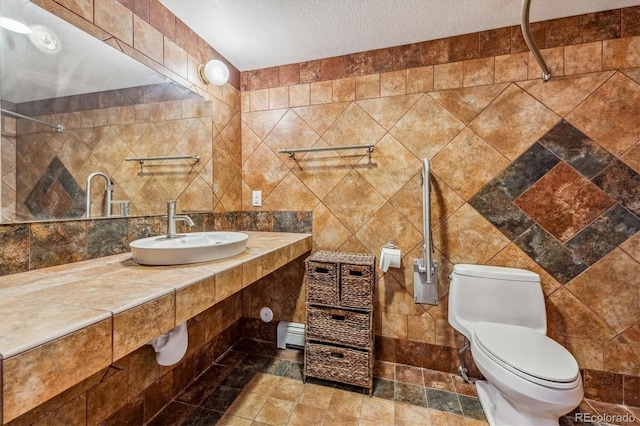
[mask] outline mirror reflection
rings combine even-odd
[[[211,104],[192,92],[72,25],[29,2],[0,2],[2,25],[0,29],[0,96],[2,111],[1,175],[2,223],[95,217],[164,214],[168,199],[176,199],[183,210],[212,211],[211,189],[213,185]],[[135,158],[157,158],[140,162]]]

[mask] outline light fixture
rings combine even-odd
[[[32,31],[30,27],[23,23],[13,19],[7,18],[3,16],[0,16],[0,27],[13,32],[21,34],[30,34]]]
[[[229,70],[227,66],[222,62],[218,60],[211,60],[206,63],[206,65],[202,64],[198,65],[198,75],[201,81],[205,84],[212,84],[221,86],[227,83],[229,79]]]
[[[34,25],[32,28],[33,32],[28,36],[33,45],[42,52],[48,54],[57,54],[61,49],[61,44],[59,39],[53,31],[46,27],[39,25]]]

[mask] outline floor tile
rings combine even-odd
[[[429,408],[462,416],[462,411],[457,394],[436,389],[430,388],[426,388],[427,403]]]
[[[286,425],[295,406],[295,402],[282,400],[270,397],[266,401],[262,408],[254,420],[273,425]]]
[[[233,388],[220,385],[217,387],[201,405],[202,407],[224,413],[232,404],[241,392],[240,389]]]
[[[395,385],[394,400],[397,402],[401,402],[409,404],[418,406],[427,407],[427,402],[425,390],[423,386],[412,385],[399,382],[396,382]]]
[[[484,421],[486,421],[486,418],[482,409],[480,402],[477,398],[470,397],[465,395],[458,395],[459,402],[462,409],[462,414],[466,417]]]
[[[268,396],[251,392],[243,391],[233,402],[229,408],[224,413],[250,419],[254,419],[260,411],[268,398]]]

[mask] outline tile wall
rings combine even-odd
[[[377,354],[378,359],[452,372],[457,368],[456,352],[465,340],[447,324],[447,277],[455,263],[475,263],[521,267],[541,274],[548,312],[549,335],[571,350],[583,370],[587,397],[638,406],[640,390],[640,280],[640,120],[640,6],[533,24],[534,34],[552,71],[552,81],[542,82],[539,68],[523,43],[518,26],[404,46],[242,73],[242,211],[312,210],[314,249],[379,253],[381,246],[391,240],[403,251],[403,268],[377,274]],[[436,306],[413,304],[412,262],[421,256],[421,158],[431,159],[433,235],[440,268],[440,304]],[[374,142],[375,151],[333,151],[297,154],[295,160],[277,152],[283,148],[326,147]],[[251,207],[252,190],[263,190],[263,207]]]

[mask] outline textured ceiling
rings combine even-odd
[[[521,0],[159,0],[241,71],[263,68],[418,42],[519,24],[522,4]],[[636,5],[640,5],[640,0],[532,0],[531,5],[531,18],[532,22]]]

